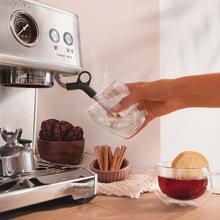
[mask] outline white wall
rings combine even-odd
[[[92,72],[93,76],[92,85],[96,90],[100,91],[108,84],[115,80],[119,80],[125,82],[153,80],[159,78],[159,34],[158,1],[152,0],[104,0],[94,0],[90,1],[82,0],[41,0],[41,2],[48,3],[54,6],[74,12],[79,15],[84,68]],[[88,107],[93,101],[80,91],[67,92],[55,85],[55,88],[48,90],[39,90],[38,109],[38,133],[40,124],[44,119],[53,118],[67,120],[76,125],[82,126],[85,132],[86,146],[86,151],[93,151],[93,146],[99,144],[109,144],[113,146],[124,144],[128,145],[128,157],[134,167],[142,168],[152,165],[159,160],[160,152],[160,145],[159,120],[155,120],[141,133],[128,142],[110,134],[94,123],[88,116],[87,111]]]
[[[213,0],[208,2],[205,0],[187,0],[183,1],[167,0],[162,0],[160,3],[160,62],[161,78],[172,78],[187,75],[202,73],[216,72],[220,70],[220,15],[219,11],[220,5],[220,0]],[[220,170],[220,109],[190,109],[180,111],[161,118],[161,156],[163,160],[171,160],[180,152],[184,150],[196,150],[202,152],[208,157],[212,169]]]
[[[23,129],[23,133],[22,137],[26,139],[30,139],[33,140],[34,133],[35,107],[35,89],[28,89],[16,88],[6,87],[0,86],[0,125],[1,129],[3,127],[9,129],[7,130],[15,131],[16,128],[21,128]],[[0,146],[4,145],[5,143],[0,136]]]

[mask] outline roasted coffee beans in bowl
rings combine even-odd
[[[83,155],[84,149],[85,140],[83,136],[83,129],[79,126],[74,126],[70,123],[66,121],[61,121],[54,119],[49,119],[41,122],[41,128],[39,134],[39,138],[37,141],[38,149],[40,157],[50,162],[64,164],[68,164],[75,165],[79,163]]]

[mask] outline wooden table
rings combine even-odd
[[[151,193],[147,193],[142,195],[139,199],[133,199],[118,197],[102,196],[98,196],[88,204],[86,204],[75,206],[59,201],[41,204],[25,208],[0,215],[1,220],[13,219],[14,220],[74,220],[109,220],[113,219],[118,220],[179,220],[220,220],[220,195],[214,195],[200,207],[196,208],[184,208],[167,206],[162,203]]]

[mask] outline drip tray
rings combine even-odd
[[[36,163],[36,170],[32,173],[28,175],[24,175],[13,177],[0,177],[0,212],[8,211],[10,210],[51,200],[68,196],[72,196],[73,200],[81,200],[83,199],[88,200],[96,195],[96,191],[97,179],[95,175],[87,169],[78,167],[57,165],[46,163]]]

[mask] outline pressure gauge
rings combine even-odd
[[[18,11],[14,13],[13,13],[10,20],[10,26],[12,33],[17,41],[23,45],[27,47],[32,47],[36,45],[38,43],[39,39],[39,30],[37,24],[33,18],[27,13],[25,12]]]

